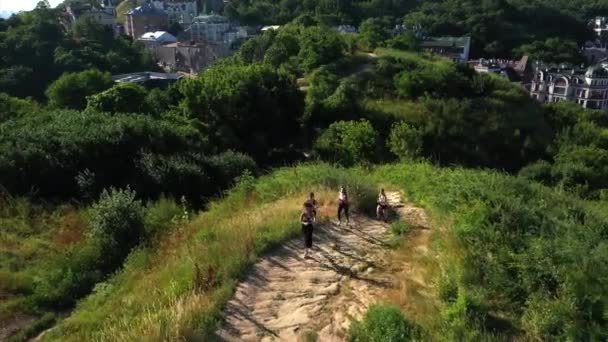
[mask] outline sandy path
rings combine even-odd
[[[395,276],[395,267],[389,265],[390,250],[385,245],[390,237],[388,225],[355,213],[351,219],[351,227],[339,227],[333,222],[315,228],[312,259],[302,259],[303,239],[294,239],[259,260],[244,281],[239,284],[233,298],[228,304],[224,313],[225,320],[216,334],[220,340],[233,341],[305,341],[309,340],[328,341],[344,341],[351,319],[359,319],[370,305],[390,288],[397,286],[400,281]],[[387,196],[400,215],[410,221],[427,223],[423,210],[407,204],[403,206],[398,192],[389,192]]]

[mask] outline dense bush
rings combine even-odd
[[[199,132],[186,121],[175,118],[155,119],[142,115],[125,115],[113,116],[96,112],[48,111],[25,116],[17,120],[11,120],[0,124],[0,129],[3,133],[0,137],[0,179],[4,187],[13,194],[25,194],[35,190],[40,197],[72,197],[79,192],[79,182],[94,192],[87,195],[95,197],[95,192],[110,186],[123,187],[130,184],[138,191],[147,196],[157,195],[165,189],[154,187],[142,187],[142,183],[146,178],[140,167],[140,159],[148,153],[164,155],[179,154],[193,150],[204,151],[203,140]]]
[[[423,144],[423,136],[421,131],[406,122],[401,122],[394,125],[390,133],[388,144],[390,151],[399,158],[404,160],[415,159],[421,156]]]
[[[605,240],[608,217],[600,204],[582,201],[572,194],[549,189],[520,178],[506,176],[497,173],[458,169],[437,169],[425,164],[381,167],[376,179],[400,184],[413,201],[424,204],[435,217],[453,223],[448,237],[455,244],[443,246],[441,264],[444,288],[442,316],[444,327],[439,331],[449,340],[481,340],[486,333],[510,335],[520,327],[528,338],[538,340],[602,340],[607,336],[605,311],[608,304],[606,276],[608,272],[608,251]]]
[[[356,321],[352,323],[349,333],[349,341],[354,342],[397,342],[415,340],[415,329],[413,325],[407,321],[398,307],[390,306],[375,305],[369,308],[361,322]]]
[[[102,191],[100,198],[92,207],[90,215],[90,239],[99,244],[103,254],[104,262],[110,268],[116,269],[134,246],[138,245],[143,234],[144,212],[143,204],[138,200],[136,200],[136,193],[128,189],[122,190],[111,189]]]
[[[545,116],[555,134],[553,143],[548,148],[550,161],[539,161],[529,165],[520,171],[521,175],[553,186],[557,185],[586,197],[596,199],[600,198],[608,187],[606,180],[608,176],[608,122],[606,113],[602,111],[585,110],[573,104],[554,104],[544,107]]]
[[[87,105],[87,96],[94,95],[112,87],[113,82],[110,74],[94,69],[76,73],[68,73],[64,74],[50,85],[46,91],[46,95],[49,101],[49,105],[56,108],[79,109],[84,109]]]
[[[331,124],[328,129],[324,131],[315,143],[314,150],[322,159],[339,163],[348,166],[364,162],[370,162],[377,159],[378,147],[378,137],[377,133],[368,121],[362,120],[360,121],[341,121]]]
[[[0,93],[0,122],[13,118],[17,118],[30,113],[38,111],[38,105],[33,102],[34,101],[12,97],[4,93]]]
[[[146,113],[150,111],[146,104],[147,91],[143,86],[133,83],[120,83],[107,90],[91,96],[87,100],[87,109],[96,111],[114,113]]]

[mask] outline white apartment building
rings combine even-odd
[[[585,108],[608,110],[608,64],[592,66],[585,70],[563,66],[559,68],[537,68],[530,85],[530,93],[532,97],[543,103],[566,101],[571,101],[576,103]]]

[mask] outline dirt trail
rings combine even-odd
[[[402,281],[396,277],[409,267],[401,262],[402,267],[396,267],[393,262],[389,263],[391,253],[386,244],[390,237],[388,225],[355,213],[351,218],[351,227],[343,227],[330,223],[315,227],[312,259],[302,259],[303,243],[300,238],[291,240],[273,252],[260,259],[246,278],[238,285],[234,296],[225,309],[223,323],[217,333],[218,339],[229,341],[302,341],[312,340],[325,341],[344,341],[352,319],[360,319],[370,305],[385,295],[389,289],[399,287]],[[414,226],[428,227],[428,221],[422,209],[401,202],[401,198],[398,192],[387,192],[387,197],[400,216]],[[428,244],[428,238],[423,241]]]

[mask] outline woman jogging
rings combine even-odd
[[[315,221],[315,216],[313,213],[313,206],[307,202],[304,205],[304,210],[300,218],[301,223],[302,225],[302,229],[304,237],[305,247],[305,251],[304,258],[308,258],[309,251],[312,247],[312,243],[313,225]]]
[[[342,223],[342,213],[343,211],[346,219],[346,223],[349,224],[349,207],[348,196],[346,191],[344,187],[341,187],[339,192],[339,196],[338,215],[339,225],[343,224]]]

